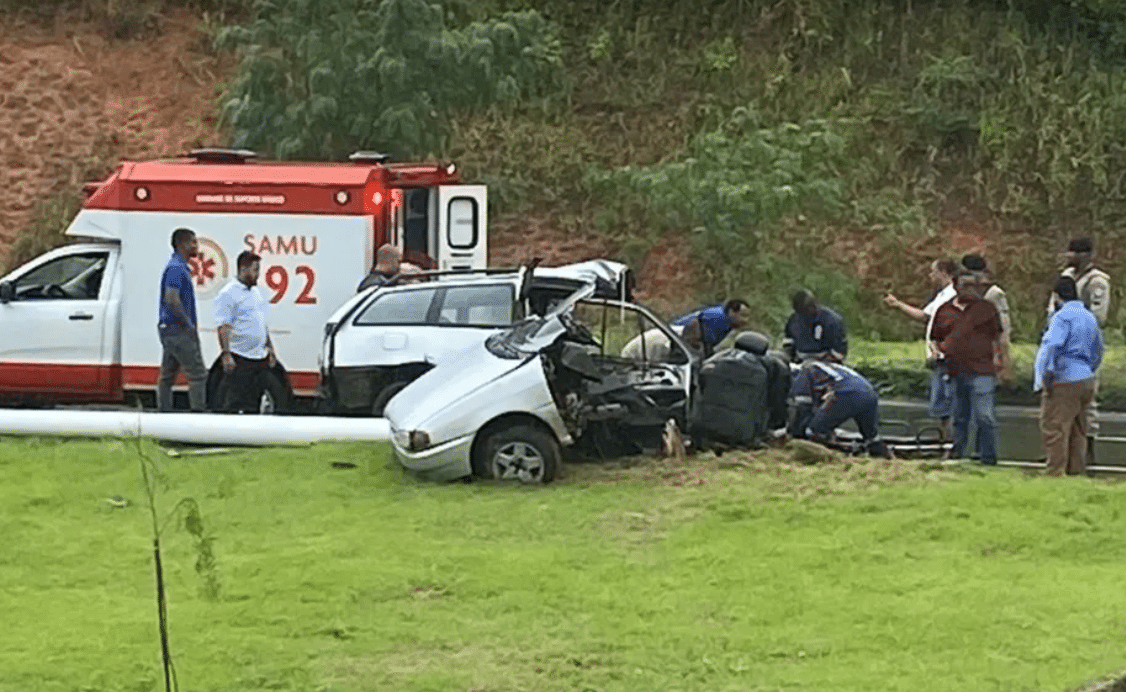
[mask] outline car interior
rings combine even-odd
[[[578,440],[580,451],[602,458],[656,451],[660,447],[665,424],[671,417],[684,429],[690,402],[691,357],[677,344],[672,341],[668,358],[658,361],[629,359],[620,355],[621,347],[634,337],[657,327],[653,321],[637,309],[615,301],[589,300],[578,303],[568,319],[566,336],[550,350],[547,362],[549,386],[565,421]]]

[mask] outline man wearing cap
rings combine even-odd
[[[979,254],[965,254],[961,261],[961,265],[967,270],[976,274],[984,293],[981,297],[993,304],[997,311],[1001,321],[1002,337],[1006,344],[1011,344],[1011,322],[1010,311],[1006,293],[996,282],[992,274],[989,270],[985,258]]]
[[[1109,313],[1111,288],[1109,274],[1095,267],[1093,259],[1094,254],[1092,238],[1086,237],[1075,237],[1070,240],[1067,251],[1061,256],[1065,263],[1061,276],[1073,278],[1075,282],[1078,298],[1095,317],[1100,330],[1104,327]],[[1094,380],[1095,394],[1087,403],[1084,410],[1087,421],[1087,465],[1094,464],[1094,442],[1099,429],[1097,402],[1098,379],[1097,374]],[[1049,300],[1048,309],[1049,323],[1056,310],[1057,301],[1054,294]]]

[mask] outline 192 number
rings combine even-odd
[[[265,273],[264,282],[274,293],[269,303],[278,303],[285,295],[290,285],[290,274],[284,266],[275,265],[268,268]],[[294,270],[295,274],[304,278],[304,283],[294,302],[300,305],[307,305],[316,304],[317,300],[313,293],[316,277],[314,269],[306,265],[299,265]]]

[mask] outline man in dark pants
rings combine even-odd
[[[227,378],[227,390],[225,400],[220,404],[226,412],[257,411],[266,380],[277,361],[268,333],[266,318],[266,301],[256,286],[260,270],[260,255],[244,250],[237,258],[237,278],[225,287],[216,298],[216,321],[221,352],[221,363]]]
[[[199,338],[193,278],[188,259],[198,254],[198,243],[195,232],[186,228],[178,228],[172,233],[171,244],[174,251],[163,271],[161,280],[158,331],[162,346],[161,370],[157,386],[158,411],[167,412],[173,409],[172,387],[181,368],[187,373],[190,382],[189,393],[190,408],[194,412],[202,412],[205,408],[207,370],[203,363]]]
[[[855,420],[867,451],[872,455],[890,458],[890,451],[879,434],[879,406],[878,397],[873,387],[862,375],[842,364],[815,359],[806,361],[792,382],[790,394],[795,410],[789,431],[793,437],[817,440],[831,440],[837,427],[850,419]]]
[[[837,362],[843,362],[847,356],[848,346],[846,326],[842,318],[832,309],[819,305],[812,291],[802,289],[793,294],[792,301],[793,313],[785,324],[782,347],[792,362],[803,362],[808,359],[827,360]]]
[[[1086,473],[1086,454],[1089,431],[1088,409],[1094,397],[1097,373],[1102,361],[1104,346],[1099,323],[1096,316],[1082,303],[1075,279],[1070,276],[1060,276],[1055,285],[1053,295],[1054,311],[1036,357],[1034,390],[1042,391],[1040,425],[1046,456],[1046,469],[1050,475]]]
[[[1111,293],[1110,277],[1107,273],[1095,267],[1093,241],[1088,237],[1077,237],[1071,239],[1064,257],[1066,265],[1061,274],[1075,280],[1078,297],[1096,319],[1100,329],[1104,328],[1109,314],[1109,304]],[[1085,411],[1087,426],[1086,464],[1094,466],[1095,461],[1095,443],[1099,430],[1099,418],[1097,404],[1097,397],[1099,380],[1097,373],[1094,382],[1095,394],[1086,405]],[[1048,308],[1049,322],[1056,309],[1054,301],[1050,300]]]

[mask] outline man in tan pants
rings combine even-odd
[[[1089,431],[1086,411],[1095,395],[1095,378],[1103,356],[1103,339],[1097,320],[1079,298],[1075,280],[1069,276],[1060,276],[1056,282],[1052,297],[1055,308],[1036,357],[1034,390],[1042,391],[1041,400],[1040,424],[1046,455],[1046,471],[1052,475],[1084,475],[1087,465],[1086,448]]]
[[[1065,265],[1061,274],[1075,279],[1079,299],[1096,318],[1100,329],[1104,328],[1109,312],[1111,288],[1108,274],[1094,266],[1093,241],[1088,237],[1077,237],[1070,240],[1067,251],[1061,255]],[[1094,381],[1094,395],[1084,410],[1087,421],[1086,446],[1087,464],[1094,465],[1094,445],[1099,429],[1099,424],[1097,404],[1098,380],[1097,375]],[[1048,311],[1049,319],[1055,310],[1053,301],[1049,300]]]

